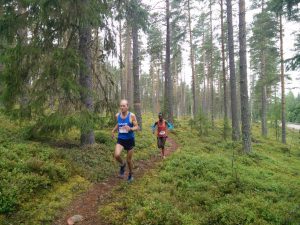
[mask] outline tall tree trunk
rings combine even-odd
[[[251,134],[250,119],[249,110],[248,93],[247,76],[247,72],[246,39],[246,35],[245,4],[245,0],[239,0],[239,41],[240,47],[239,51],[240,61],[240,82],[241,108],[242,130],[243,149],[246,153],[250,153],[251,151]]]
[[[220,118],[224,115],[223,112],[223,106],[225,105],[221,103],[223,103],[222,98],[222,93],[223,89],[222,91],[223,79],[223,73],[219,73],[218,75],[217,84],[217,91],[218,89],[216,100],[215,99],[216,103],[215,104],[217,108],[216,109],[216,114],[218,119],[222,119]]]
[[[264,50],[261,51],[262,56],[261,63],[261,92],[261,107],[262,105],[261,112],[261,128],[262,136],[266,137],[267,135],[267,89],[266,85],[265,62],[265,57]]]
[[[210,85],[211,89],[211,117],[212,127],[214,127],[214,82],[213,65],[213,36],[212,13],[212,0],[210,0],[210,77],[211,81]]]
[[[138,124],[139,124],[140,130],[142,130],[142,125],[141,106],[140,94],[139,79],[139,52],[138,33],[138,29],[136,25],[137,24],[132,24],[132,37],[133,55],[132,53],[133,59],[133,75],[134,95],[134,111],[135,111]]]
[[[171,52],[170,45],[170,9],[169,0],[166,0],[166,20],[167,24],[166,37],[166,52],[165,71],[165,108],[166,118],[171,122],[173,122],[173,80],[170,71],[170,56]]]
[[[227,88],[227,103],[228,103],[227,107],[228,123],[229,121],[229,120],[232,114],[231,111],[231,93],[230,88],[227,87],[230,87],[230,77],[228,80],[228,76],[230,72],[229,69],[229,52],[227,51],[225,52],[226,56],[225,61],[226,68],[227,80],[226,84]],[[228,42],[227,43],[228,45]]]
[[[133,104],[133,84],[132,79],[133,81],[132,74],[132,48],[131,35],[130,26],[127,22],[126,34],[125,47],[125,58],[126,62],[125,65],[125,69],[127,85],[127,90],[126,97],[130,106],[134,105]]]
[[[124,72],[123,59],[122,42],[122,24],[120,19],[119,24],[119,56],[120,69],[121,87],[121,99],[126,99],[127,85],[126,74]]]
[[[286,124],[285,105],[285,89],[284,70],[284,66],[283,47],[283,30],[282,19],[282,15],[280,14],[280,53],[280,57],[281,71],[280,75],[281,83],[281,114],[282,132],[282,143],[286,144]]]
[[[155,74],[154,65],[155,65],[153,60],[151,60],[150,63],[150,68],[149,72],[151,80],[152,90],[151,89],[152,95],[152,112],[154,116],[156,112],[156,108],[154,107],[156,103],[156,94],[155,79]]]
[[[160,86],[159,84],[160,90],[159,101],[162,101],[163,105],[163,108],[162,106],[161,111],[164,111],[165,110],[164,106],[165,102],[163,101],[165,101],[164,97],[165,91],[165,62],[163,58],[163,54],[160,55],[161,59],[161,66],[160,70],[161,70],[159,82],[160,82]]]
[[[237,97],[238,95],[237,102],[237,111],[239,122],[240,125],[241,123],[241,101],[240,97],[241,93],[240,78],[239,73],[240,75],[239,66],[239,62],[237,59],[236,64],[236,68],[237,66],[238,70],[236,74],[238,74],[237,77],[236,86],[237,84]]]
[[[192,115],[195,116],[196,116],[197,111],[196,94],[196,78],[195,73],[194,58],[193,43],[192,34],[191,21],[190,4],[190,0],[188,0],[187,3],[188,17],[189,35],[190,53],[190,57],[192,73],[192,90],[193,102]]]
[[[223,84],[223,95],[224,113],[224,120],[223,135],[224,139],[227,139],[227,130],[228,124],[227,105],[227,95],[226,74],[225,59],[225,55],[224,30],[224,24],[223,20],[224,14],[223,4],[223,0],[221,0],[221,39],[221,45],[222,51],[221,49],[222,55],[222,66]]]
[[[279,131],[278,122],[279,118],[277,116],[277,111],[275,114],[275,122],[274,120],[275,124],[275,133],[276,139],[278,142],[279,136]],[[277,109],[277,103],[278,105],[277,100],[277,85],[275,85],[274,96],[275,98],[274,103],[276,111]]]
[[[230,90],[231,96],[231,100],[232,130],[232,139],[235,141],[239,140],[240,136],[240,131],[238,113],[237,101],[236,86],[236,74],[235,70],[234,49],[233,29],[232,16],[232,5],[231,0],[226,0],[227,4],[227,11],[228,31],[228,42],[229,58],[230,78],[230,85],[231,89]]]
[[[204,68],[204,72],[203,76],[204,74],[203,81],[203,87],[202,102],[202,110],[205,114],[207,111],[207,105],[206,90],[206,80],[205,76],[207,75],[205,75],[206,73]]]
[[[180,96],[181,100],[180,101],[180,109],[181,115],[185,115],[185,91],[184,86],[185,84],[183,80],[183,76],[181,73],[180,86],[180,93],[181,91]]]
[[[88,24],[83,27],[79,27],[79,51],[83,61],[82,65],[80,67],[80,84],[83,90],[82,89],[81,96],[81,101],[85,109],[90,112],[93,112],[93,99],[92,90],[93,92],[92,86],[93,88],[92,82],[91,59],[92,54],[91,53],[91,28]],[[82,129],[81,132],[81,143],[82,145],[93,144],[95,143],[95,139],[94,132],[92,127],[87,127],[89,128]],[[86,0],[86,4],[88,4],[87,2]]]
[[[175,58],[173,65],[174,65],[173,78],[173,97],[174,95],[173,101],[174,105],[173,103],[173,110],[174,116],[178,118],[178,114],[177,107],[178,103],[177,92],[178,94],[177,90],[178,84],[177,86],[178,82],[178,73],[177,62]]]
[[[261,111],[261,128],[262,136],[267,137],[267,93],[266,74],[266,58],[264,49],[261,49],[261,83],[262,87],[261,105],[262,106]],[[261,10],[262,14],[264,11],[264,0],[262,0],[261,8],[262,12]]]
[[[205,114],[207,112],[206,107],[207,109],[206,88],[206,69],[205,71],[206,60],[205,51],[203,51],[203,56],[202,54],[203,62],[203,86],[202,103],[202,110]],[[205,36],[203,31],[202,38],[202,43],[204,46],[205,42]]]
[[[29,103],[30,102],[29,98],[29,94],[30,82],[28,77],[27,77],[24,82],[24,84],[22,87],[20,98],[20,117],[23,119],[30,119],[31,117],[31,109]],[[23,27],[19,29],[18,28],[17,35],[18,41],[21,46],[24,47],[27,45],[27,27]],[[22,4],[19,4],[18,7],[18,13],[21,15],[26,13],[26,10]],[[29,70],[27,66],[28,65],[20,65],[23,66],[23,72],[27,74],[28,76]],[[23,63],[21,58],[20,64],[24,64]]]
[[[160,112],[161,109],[160,104],[160,71],[161,71],[158,67],[156,74],[156,111],[157,113]]]
[[[261,130],[262,136],[267,137],[268,132],[267,127],[267,88],[265,84],[262,85],[262,86],[261,106],[262,106],[261,115]]]
[[[250,75],[251,79],[250,90],[250,121],[252,122],[254,117],[253,113],[254,101],[255,85],[256,76],[255,74],[257,73],[253,73],[251,74]],[[251,64],[250,66],[251,69]],[[249,62],[251,63],[251,61]]]

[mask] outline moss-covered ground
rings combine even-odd
[[[70,203],[79,194],[87,190],[93,182],[99,182],[104,179],[115,174],[118,167],[113,158],[113,154],[115,142],[110,136],[110,132],[112,128],[108,127],[100,130],[95,130],[96,142],[94,146],[87,148],[81,148],[79,145],[79,131],[73,130],[66,134],[60,134],[47,139],[43,138],[40,140],[27,140],[26,130],[28,126],[23,123],[13,122],[7,117],[0,113],[0,225],[13,224],[20,225],[51,224],[60,211]],[[145,131],[137,133],[135,160],[147,159],[154,154],[158,154],[156,147],[155,138],[150,131],[150,127],[151,119],[145,119],[144,125]]]
[[[300,225],[300,133],[288,131],[288,144],[284,145],[275,139],[275,132],[271,130],[268,138],[261,138],[258,124],[253,124],[253,149],[251,154],[247,155],[241,151],[241,144],[223,140],[220,123],[206,135],[199,136],[199,132],[190,128],[188,121],[182,120],[174,131],[173,136],[180,145],[179,150],[163,162],[146,176],[130,185],[125,184],[115,189],[112,195],[99,209],[99,214],[108,224],[153,225],[184,225],[208,224],[223,225],[248,224],[259,225],[276,224],[281,225],[286,224]]]

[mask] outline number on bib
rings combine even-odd
[[[165,131],[161,131],[160,130],[159,135],[165,135],[166,132]]]
[[[120,127],[119,129],[119,133],[128,133],[128,132],[124,127]]]

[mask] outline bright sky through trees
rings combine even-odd
[[[295,22],[287,21],[284,18],[284,57],[285,59],[289,58],[293,56],[294,42],[295,39],[294,32],[300,30],[300,24]],[[191,68],[189,58],[189,50],[187,38],[184,45],[183,57],[182,80],[185,80],[189,85],[191,82]],[[286,72],[292,80],[287,80],[286,90],[291,90],[296,96],[300,91],[300,71],[286,71]],[[151,12],[159,12],[162,16],[164,13],[164,1],[158,0],[143,0],[143,4],[144,3],[150,6]],[[250,1],[248,0],[246,2],[247,11],[246,13],[247,27],[249,31],[254,16],[257,12],[254,10],[250,10]],[[203,7],[203,3],[195,0],[193,3],[194,9],[191,10],[192,16],[194,18],[193,25],[195,25],[195,19],[197,16],[197,14],[200,14]],[[213,11],[214,26],[219,26],[219,8],[218,10],[219,5],[215,5]],[[142,71],[148,73],[149,71],[149,58],[147,55],[142,62]],[[237,2],[233,2],[234,17],[233,20],[234,25],[237,25],[238,21],[237,12]],[[141,33],[142,37],[143,47],[146,48],[146,37],[144,33]],[[248,67],[248,76],[252,75],[251,74],[250,67]],[[219,35],[219,29],[216,29],[214,32]],[[161,29],[165,30],[165,27],[161,27]],[[248,53],[248,62],[250,58]],[[249,53],[249,46],[248,51]],[[158,22],[161,23],[161,21]],[[237,32],[237,30],[234,31]],[[279,42],[278,45],[279,48]]]

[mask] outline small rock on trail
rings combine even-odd
[[[83,221],[83,216],[79,215],[75,215],[71,217],[67,220],[68,225],[73,225],[78,222]]]

